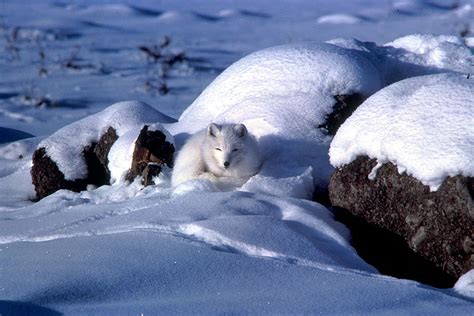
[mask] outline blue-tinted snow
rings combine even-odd
[[[188,106],[196,114],[168,126],[179,146],[186,137],[212,120],[245,120],[267,152],[267,167],[236,192],[219,192],[210,182],[198,181],[174,189],[169,186],[169,170],[164,171],[155,186],[143,188],[137,183],[105,186],[78,193],[60,191],[36,203],[29,174],[31,153],[45,137],[31,138],[0,146],[0,314],[18,310],[19,305],[29,315],[45,307],[69,314],[245,313],[430,314],[466,314],[472,310],[473,301],[467,297],[473,276],[467,275],[458,282],[455,290],[437,290],[414,282],[382,276],[359,258],[349,244],[349,233],[324,206],[305,200],[315,184],[324,186],[331,172],[327,151],[330,139],[293,119],[299,107],[280,107],[288,119],[288,127],[271,106],[277,89],[283,98],[303,107],[321,96],[315,116],[301,117],[309,124],[316,124],[332,101],[333,92],[362,90],[371,93],[389,83],[408,77],[445,71],[470,71],[471,41],[420,35],[397,38],[414,33],[457,35],[474,22],[472,3],[462,0],[455,9],[443,1],[263,1],[195,1],[76,1],[72,3],[57,1],[1,1],[0,6],[0,126],[47,137],[58,129],[119,101],[134,99],[146,102],[160,112],[177,119]],[[303,41],[318,41],[313,57],[331,52],[321,63],[339,60],[338,67],[307,67],[324,71],[331,84],[325,86],[324,76],[305,77],[301,64],[294,68],[302,74],[291,78],[311,93],[298,95],[298,87],[274,82],[256,89],[266,97],[252,100],[252,76],[240,79],[238,62],[200,97],[201,92],[223,70],[247,54],[272,46]],[[165,54],[185,52],[187,60],[174,66],[165,78],[171,92],[163,97],[144,83],[159,78],[162,68],[137,48],[143,45],[159,45],[166,34],[173,39]],[[234,104],[215,108],[210,96],[228,97],[223,86],[236,83],[243,84],[233,102],[253,101],[248,112]],[[279,51],[272,49],[255,54],[271,65],[278,65]],[[250,117],[256,114],[269,124],[252,124]],[[353,66],[346,83],[335,79]],[[114,156],[120,165],[130,157],[123,152]],[[276,77],[291,76],[280,69]],[[294,151],[295,160],[282,153]],[[132,140],[124,135],[124,145]]]

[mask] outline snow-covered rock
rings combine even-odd
[[[143,123],[170,122],[173,120],[144,103],[133,101],[126,101],[114,104],[100,112],[89,116],[62,128],[41,142],[37,147],[44,148],[47,154],[58,166],[60,171],[63,173],[66,180],[70,180],[83,179],[87,177],[87,168],[86,163],[82,155],[83,148],[93,143],[97,143],[101,137],[109,127],[114,128],[119,138],[132,129],[136,129],[139,125],[137,136]]]
[[[331,44],[306,43],[272,47],[250,54],[232,65],[213,81],[203,92],[184,112],[179,121],[189,123],[199,121],[202,125],[214,121],[241,121],[252,128],[257,136],[272,134],[282,134],[288,137],[292,137],[305,133],[309,129],[323,123],[335,103],[334,96],[358,93],[368,96],[382,87],[379,72],[369,60],[360,52],[341,48]],[[307,129],[302,130],[301,125]]]
[[[439,74],[408,79],[394,84],[378,92],[363,103],[341,127],[332,141],[329,153],[331,164],[336,167],[340,167],[351,162],[362,155],[377,159],[378,163],[392,162],[399,168],[399,172],[406,172],[434,190],[440,186],[446,177],[459,175],[474,177],[474,162],[473,158],[474,146],[473,112],[474,96],[474,79],[460,74]]]
[[[394,84],[381,90],[365,101],[339,129],[330,146],[330,161],[337,169],[332,176],[329,188],[330,198],[333,205],[346,209],[367,221],[402,237],[415,252],[433,263],[451,279],[452,284],[464,273],[474,267],[473,255],[474,225],[472,214],[472,189],[474,182],[474,131],[473,124],[474,80],[465,75],[450,73],[411,78]]]
[[[277,181],[283,187],[292,185],[294,177],[299,177],[300,171],[311,168],[314,186],[321,188],[327,186],[332,169],[328,162],[327,153],[330,138],[324,129],[319,127],[325,125],[337,102],[336,96],[353,95],[368,96],[382,87],[379,72],[363,54],[357,51],[341,48],[330,44],[305,43],[273,47],[251,54],[235,63],[216,78],[188,108],[179,119],[179,123],[165,126],[174,134],[193,133],[203,128],[212,122],[221,123],[243,123],[257,139],[265,160],[261,170],[259,180],[274,178],[269,184],[261,187],[268,189],[267,193],[279,195],[277,191],[270,190],[272,181]],[[311,196],[313,192],[298,192],[296,196]],[[313,186],[305,186],[309,191]],[[290,189],[286,191],[297,193]],[[282,183],[289,180],[288,184]]]
[[[154,123],[151,128],[159,132],[161,140],[169,145],[173,143],[172,137],[157,121],[170,121],[170,119],[146,104],[139,102],[121,102],[111,106],[100,112],[89,116],[81,120],[66,126],[41,142],[33,155],[33,165],[31,171],[32,179],[38,198],[42,198],[60,189],[67,189],[75,191],[84,190],[88,184],[99,185],[114,183],[118,183],[124,180],[126,174],[132,165],[132,157],[135,146],[135,141],[146,122]],[[140,157],[141,163],[147,163],[150,157],[150,152],[147,152],[146,156]],[[173,157],[174,147],[171,152],[167,149],[162,157]],[[166,163],[171,164],[171,159],[166,158]],[[158,145],[155,141],[152,145]],[[117,139],[122,140],[117,143]]]

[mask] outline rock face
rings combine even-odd
[[[135,147],[133,155],[132,164],[126,178],[128,181],[132,181],[138,176],[143,176],[142,184],[146,186],[147,185],[153,184],[152,178],[158,175],[161,171],[163,165],[167,165],[168,167],[172,167],[173,159],[173,155],[175,150],[174,146],[170,142],[166,141],[166,135],[160,131],[150,131],[146,124],[142,129],[135,143]]]
[[[337,101],[333,107],[333,111],[327,116],[326,120],[323,124],[317,127],[327,130],[329,135],[335,135],[339,128],[344,122],[357,108],[365,99],[361,94],[355,93],[356,94],[344,95],[337,95],[333,98]]]
[[[365,157],[359,157],[351,163],[335,170],[330,182],[329,193],[331,202],[333,206],[342,208],[347,210],[357,217],[380,228],[402,237],[410,248],[417,254],[433,263],[437,268],[443,271],[453,283],[464,273],[474,268],[474,208],[473,204],[474,178],[459,176],[447,178],[438,190],[434,192],[430,192],[429,188],[416,179],[405,174],[399,174],[396,166],[390,163],[384,164],[378,171],[374,180],[369,180],[368,176],[376,164],[376,160]]]
[[[85,180],[79,180],[71,181],[65,180],[64,175],[59,169],[57,165],[46,153],[45,148],[38,148],[33,155],[33,164],[31,170],[32,182],[35,188],[37,199],[41,199],[61,189],[65,189],[75,191],[79,191],[85,188],[87,184]]]
[[[78,192],[85,189],[88,184],[99,185],[109,184],[110,178],[110,174],[107,166],[108,162],[107,157],[111,147],[118,137],[114,129],[109,127],[107,131],[103,134],[98,143],[93,143],[83,149],[82,153],[86,162],[87,168],[87,179],[77,179],[73,181],[66,180],[63,173],[59,169],[57,165],[47,154],[46,150],[42,147],[37,149],[33,155],[33,165],[31,170],[32,182],[35,188],[37,198],[41,199],[61,189],[65,189]]]

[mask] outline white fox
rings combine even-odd
[[[172,177],[172,185],[175,186],[188,180],[199,178],[205,178],[217,183],[239,185],[245,183],[249,178],[257,173],[262,163],[262,159],[254,136],[248,133],[247,128],[242,124],[228,124],[218,125],[212,122],[206,129],[199,132],[192,136],[184,145],[178,153],[175,160]]]

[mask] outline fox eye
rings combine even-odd
[[[217,148],[216,146],[215,150],[220,151],[222,151],[221,148]]]
[[[235,152],[239,150],[240,149],[236,148],[231,151],[234,152]]]

